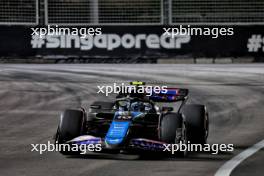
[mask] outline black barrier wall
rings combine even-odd
[[[38,55],[43,56],[52,55],[77,56],[98,57],[169,57],[183,55],[187,55],[191,57],[217,57],[264,56],[264,26],[233,26],[234,35],[224,36],[218,36],[216,39],[211,36],[185,35],[176,36],[173,38],[170,36],[162,34],[165,32],[163,28],[178,27],[178,26],[111,26],[100,27],[103,35],[93,36],[89,36],[86,38],[81,38],[81,36],[45,36],[41,38],[38,36],[32,36],[30,27],[16,26],[0,26],[0,56],[34,56]],[[209,28],[215,28],[218,26],[209,26]],[[217,27],[221,28],[224,26],[219,26]],[[225,28],[231,28],[229,26]]]

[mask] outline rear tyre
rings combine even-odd
[[[188,133],[187,132],[187,137],[190,142],[190,143],[197,144],[205,144],[207,143],[207,139],[209,132],[209,118],[208,114],[204,105],[186,105],[183,109],[183,113],[185,117],[186,122],[186,126]]]
[[[79,110],[66,109],[61,115],[60,122],[57,132],[55,141],[56,140],[58,143],[58,144],[62,144],[70,140],[83,134],[85,130],[85,115],[83,111]],[[63,154],[72,154],[69,152],[63,151],[59,151]]]
[[[163,116],[160,123],[160,140],[166,143],[171,144],[179,144],[180,142],[183,144],[187,144],[187,130],[185,126],[185,124],[181,115],[182,114],[174,113],[170,113]],[[187,156],[187,150],[183,151],[177,151],[177,156],[183,157]]]

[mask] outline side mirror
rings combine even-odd
[[[162,107],[162,111],[170,112],[174,110],[174,108],[172,107]]]
[[[101,105],[90,105],[90,108],[93,109],[100,109],[101,107]]]

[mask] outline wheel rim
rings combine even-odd
[[[183,144],[187,145],[187,141],[188,143],[187,138],[187,131],[184,123],[183,128],[183,132],[182,133],[183,135],[181,140]],[[187,148],[183,153],[184,156],[186,156],[188,151],[187,152]]]
[[[187,140],[187,132],[185,124],[183,124],[182,127],[182,132],[181,130],[182,133],[181,138],[179,140],[175,139],[176,140],[175,143],[180,144],[178,143],[182,142],[182,144],[187,146],[188,141]],[[180,151],[184,157],[187,156],[188,150],[187,149],[184,151]]]

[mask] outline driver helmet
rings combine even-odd
[[[118,103],[118,107],[119,111],[128,111],[129,103],[130,102],[124,101],[119,101]]]

